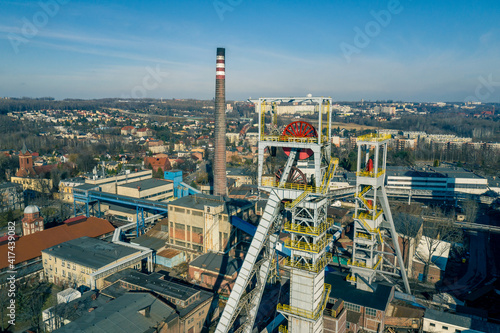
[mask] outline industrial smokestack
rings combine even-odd
[[[215,108],[215,145],[214,168],[214,178],[213,176],[214,189],[213,194],[223,196],[227,195],[226,161],[226,120],[225,111],[226,107],[225,102],[225,48],[217,48],[216,67],[216,85]]]

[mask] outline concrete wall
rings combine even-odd
[[[62,258],[53,256],[46,252],[42,252],[42,259],[44,272],[44,276],[48,281],[59,285],[64,284],[70,285],[70,284],[75,283],[78,285],[85,285],[92,288],[90,279],[90,275],[96,271],[95,269],[78,264]],[[128,268],[141,269],[141,261],[139,260],[130,263],[127,267],[123,267],[122,270]],[[96,287],[100,290],[103,286],[103,277],[96,282]],[[134,253],[126,257],[120,258],[119,261],[123,261],[132,256],[136,255],[138,253]],[[106,268],[104,266],[98,269]]]
[[[209,251],[219,252],[223,250],[227,244],[231,230],[231,224],[229,223],[227,214],[222,214],[222,210],[223,204],[220,209],[215,211],[213,206],[210,212],[169,205],[169,224],[170,244],[189,249],[201,253],[205,253]]]
[[[123,186],[117,186],[118,195],[122,195],[129,196],[135,198],[139,198],[148,199],[156,201],[163,201],[173,197],[173,183],[171,182],[164,181],[164,184],[153,188],[145,189],[132,188]]]

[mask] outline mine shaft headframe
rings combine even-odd
[[[259,138],[262,140],[265,135],[269,134],[266,127],[273,128],[277,123],[279,105],[293,103],[293,105],[298,105],[305,103],[315,106],[314,113],[318,116],[317,120],[317,124],[313,124],[318,132],[318,143],[331,142],[331,132],[332,128],[331,123],[332,114],[331,110],[333,101],[331,97],[316,97],[308,96],[306,97],[270,97],[260,98],[256,100],[248,100],[256,105],[256,111],[259,115],[259,122],[258,126],[259,132]],[[272,114],[267,124],[266,122],[266,112]]]

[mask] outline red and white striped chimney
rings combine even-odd
[[[214,189],[213,194],[223,196],[227,195],[226,161],[226,120],[225,111],[226,107],[225,102],[225,48],[217,48],[216,67],[216,85],[215,108],[215,144],[214,167],[214,175],[213,179]]]

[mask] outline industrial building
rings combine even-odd
[[[423,322],[423,333],[444,332],[456,333],[463,332],[470,332],[487,333],[500,332],[500,327],[496,324],[473,318],[463,315],[440,311],[432,309],[426,309]]]
[[[105,279],[106,288],[101,291],[102,294],[113,298],[119,299],[131,291],[136,292],[148,292],[156,296],[160,297],[175,310],[177,316],[176,320],[171,322],[168,326],[175,325],[176,329],[169,330],[165,332],[188,332],[197,333],[201,332],[204,326],[209,324],[212,316],[217,315],[218,307],[212,304],[213,297],[213,293],[193,285],[187,284],[183,281],[172,278],[155,273],[149,275],[128,269],[112,275]]]
[[[65,305],[61,305],[58,307],[67,309],[73,307],[73,310],[63,312],[56,315],[60,318],[56,321],[65,323],[65,325],[53,331],[58,333],[71,332],[121,332],[125,333],[150,332],[183,332],[179,330],[178,315],[173,307],[162,299],[147,292],[136,292],[134,293],[129,293],[110,301],[109,298],[94,293],[84,299],[78,299]]]
[[[100,187],[102,192],[117,194],[117,187],[120,185],[142,180],[151,179],[152,177],[152,170],[142,170],[134,172],[128,172],[128,171],[124,174],[113,176],[105,176],[103,177],[98,175],[97,172],[87,175],[87,179],[85,180],[85,184],[90,185],[95,185]]]
[[[207,253],[198,257],[189,263],[189,273],[188,271],[189,280],[196,284],[206,288],[212,289],[220,295],[228,296],[233,288],[237,275],[242,263],[242,260],[238,258],[233,258],[227,255],[215,253]]]
[[[375,290],[368,291],[362,290],[351,284],[345,280],[344,276],[337,273],[329,273],[325,275],[325,282],[333,286],[329,296],[328,302],[332,306],[339,301],[343,301],[346,312],[346,321],[345,332],[357,332],[362,329],[369,332],[383,332],[385,323],[385,313],[394,296],[394,286],[382,283],[377,284],[373,286]],[[331,314],[325,310],[325,323],[338,321],[337,313]]]
[[[111,274],[129,267],[140,270],[145,266],[143,259],[148,259],[148,267],[144,267],[147,271],[152,271],[153,250],[143,251],[142,249],[104,241],[88,237],[80,237],[42,250],[42,258],[45,277],[51,282],[58,284],[79,286],[84,285],[92,289],[100,289],[103,285],[103,279]]]
[[[451,199],[464,194],[482,194],[488,190],[488,180],[462,168],[440,167],[435,167],[413,168],[388,166],[387,169],[387,193],[395,195],[399,193],[408,195],[408,193],[415,197],[431,197],[437,199]]]
[[[163,180],[151,178],[147,179],[131,182],[124,183],[116,186],[116,194],[121,195],[132,197],[132,198],[145,199],[156,201],[164,201],[168,200],[172,198],[174,193],[173,188],[173,182],[167,180]]]
[[[193,259],[201,254],[209,252],[224,252],[237,243],[238,231],[231,226],[230,219],[233,215],[246,220],[253,211],[254,205],[248,201],[231,199],[227,200],[221,197],[203,194],[195,194],[183,197],[168,203],[169,221],[170,245],[185,252],[188,259]]]

